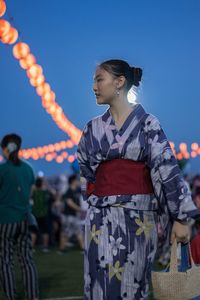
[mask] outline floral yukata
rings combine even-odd
[[[85,127],[78,148],[78,160],[80,168],[82,188],[82,192],[89,205],[86,218],[85,231],[84,292],[85,300],[132,300],[147,299],[152,265],[155,256],[157,245],[157,224],[159,216],[164,230],[169,229],[170,220],[184,220],[195,215],[197,211],[182,177],[175,158],[165,135],[157,118],[150,114],[146,113],[142,105],[136,104],[120,130],[117,128],[109,108],[103,115],[91,120]],[[129,159],[135,161],[145,162],[150,169],[151,178],[154,190],[154,194],[118,195],[99,197],[93,194],[87,197],[86,193],[86,182],[95,183],[95,173],[100,163],[108,160],[119,159],[117,158]]]

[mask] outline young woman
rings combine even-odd
[[[85,126],[78,148],[78,158],[80,169],[83,195],[89,204],[89,208],[86,219],[85,254],[85,299],[111,300],[124,299],[147,299],[148,295],[150,276],[152,264],[155,255],[157,243],[157,223],[159,215],[167,237],[172,221],[171,242],[176,238],[180,242],[187,242],[189,238],[189,228],[187,224],[190,218],[197,213],[196,208],[187,189],[168,141],[157,118],[146,112],[140,104],[131,105],[128,101],[127,94],[132,86],[139,86],[143,72],[140,68],[130,67],[127,62],[119,60],[109,60],[99,65],[96,70],[93,89],[99,105],[108,104],[109,108],[103,115],[93,119]]]
[[[16,251],[23,273],[24,285],[28,300],[38,300],[38,283],[37,272],[33,261],[32,254],[31,238],[28,226],[27,218],[27,214],[30,208],[29,203],[31,188],[34,182],[34,176],[32,168],[28,164],[21,160],[20,160],[18,155],[21,145],[21,138],[15,134],[5,135],[1,142],[1,145],[6,162],[0,165],[0,282],[5,294],[7,300],[16,300],[16,292],[13,265],[13,255]]]

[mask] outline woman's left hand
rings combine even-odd
[[[189,225],[184,225],[176,221],[175,221],[172,228],[171,239],[171,243],[172,245],[174,241],[176,238],[177,242],[188,243],[190,240],[191,234],[191,230]]]

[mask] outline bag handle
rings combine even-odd
[[[171,247],[170,264],[170,272],[176,272],[178,271],[178,267],[177,250],[177,241],[175,238],[174,242]],[[192,267],[195,267],[195,264],[192,256],[191,247],[190,243],[188,243],[189,255]],[[182,260],[182,255],[181,258]]]
[[[177,272],[178,270],[177,252],[177,240],[175,239],[171,247],[170,263],[170,270],[168,271],[173,272]]]
[[[191,264],[191,266],[194,267],[195,265],[192,255],[191,246],[190,242],[188,243],[189,253]]]

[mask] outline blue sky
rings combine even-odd
[[[7,1],[8,12],[3,18],[13,17],[13,25],[21,32],[20,39],[29,44],[32,52],[42,66],[47,80],[56,94],[58,102],[62,107],[67,117],[77,126],[82,129],[86,122],[95,116],[103,113],[107,107],[97,106],[92,90],[93,75],[96,65],[103,60],[111,58],[119,58],[127,60],[131,65],[140,66],[144,70],[143,82],[139,92],[139,99],[147,111],[151,112],[159,118],[169,139],[178,144],[183,141],[188,143],[199,142],[199,117],[200,109],[199,98],[200,42],[199,38],[200,24],[199,12],[200,4],[199,0],[153,1],[145,0],[141,1],[129,0],[120,1],[68,0],[51,1],[47,0],[24,0],[12,1]],[[15,131],[23,136],[23,147],[33,147],[53,143],[67,138],[66,134],[59,129],[41,105],[41,101],[29,83],[25,73],[19,66],[17,61],[12,54],[12,47],[0,43],[0,85],[1,89],[0,136]],[[58,173],[68,169],[67,163],[60,165],[45,162],[40,160],[32,163],[36,171],[42,170],[47,174]],[[192,160],[192,170],[200,170],[200,158]]]

